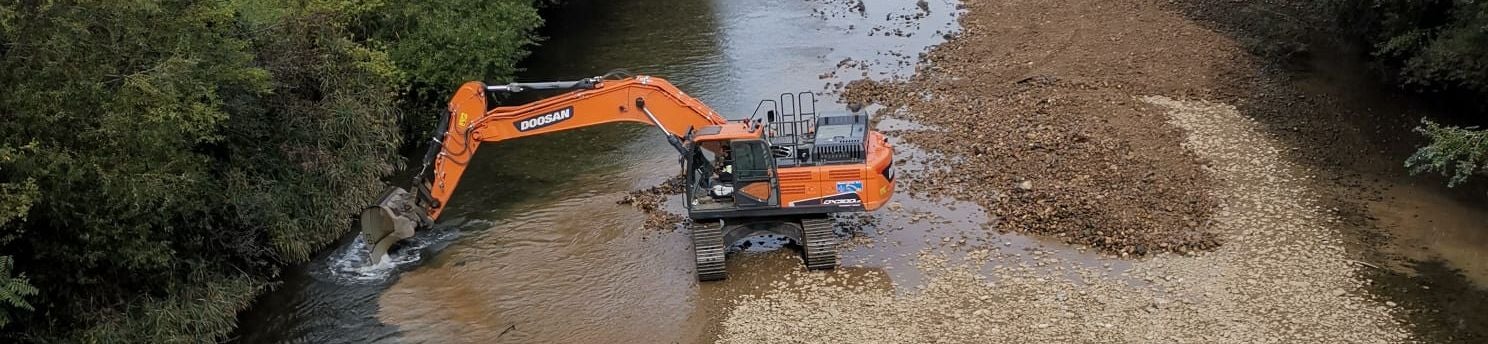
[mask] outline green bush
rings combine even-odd
[[[398,68],[405,72],[406,84],[421,87],[428,87],[438,92],[444,93],[466,81],[496,76],[508,76],[516,72],[515,64],[527,54],[523,48],[535,42],[529,30],[543,23],[531,1],[452,0],[435,2],[423,1],[407,1],[391,3],[366,16],[360,23],[360,29],[369,39],[372,47],[386,51]]]
[[[1411,168],[1412,173],[1437,172],[1449,177],[1449,186],[1456,186],[1466,181],[1473,175],[1488,173],[1488,131],[1477,130],[1477,128],[1462,128],[1445,126],[1423,119],[1423,125],[1415,129],[1430,139],[1432,143],[1425,147],[1421,148],[1406,161],[1406,166]]]
[[[1409,90],[1463,100],[1481,112],[1488,109],[1488,68],[1488,1],[1458,0],[1358,0],[1344,12],[1346,25],[1361,36],[1371,48],[1378,63],[1395,74],[1399,84]],[[1417,130],[1430,140],[1430,144],[1420,149],[1405,162],[1414,173],[1439,172],[1450,177],[1449,185],[1459,185],[1474,175],[1484,173],[1484,159],[1488,152],[1488,134],[1475,128],[1458,128],[1425,121]]]
[[[9,324],[16,315],[35,310],[25,298],[38,294],[38,290],[30,284],[24,274],[13,275],[14,261],[13,257],[0,254],[0,330]],[[34,180],[27,179],[16,182],[0,183],[0,229],[13,222],[22,222],[39,192]],[[0,146],[0,164],[15,160],[15,149]],[[14,240],[21,234],[13,231],[0,231],[0,247]]]
[[[531,1],[495,0],[448,0],[444,1],[405,1],[390,3],[367,15],[358,22],[359,35],[367,37],[370,46],[386,52],[397,67],[403,72],[398,107],[405,114],[403,131],[407,134],[404,139],[413,144],[424,144],[451,89],[466,81],[473,80],[503,81],[517,71],[516,63],[528,53],[523,49],[536,41],[529,29],[543,23]]]
[[[1488,95],[1488,2],[1468,0],[1375,0],[1359,17],[1368,21],[1356,24],[1363,27],[1370,43],[1375,49],[1375,54],[1384,64],[1398,70],[1400,81],[1405,85],[1427,92],[1456,91]]]
[[[300,263],[349,230],[351,215],[382,188],[380,179],[397,168],[400,131],[399,105],[437,113],[437,103],[409,101],[410,89],[427,86],[432,91],[464,79],[505,78],[532,39],[528,32],[540,23],[530,1],[463,1],[448,3],[367,0],[255,1],[157,1],[142,0],[8,1],[0,4],[0,91],[0,221],[0,341],[170,342],[211,341],[233,329],[236,312],[246,306],[285,265]]]

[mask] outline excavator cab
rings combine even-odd
[[[706,213],[731,214],[733,210],[742,209],[779,207],[779,200],[774,162],[769,153],[769,148],[765,141],[759,138],[720,139],[695,142],[686,161],[686,170],[688,209],[695,218]]]

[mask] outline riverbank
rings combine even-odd
[[[400,166],[396,149],[405,137],[428,137],[399,131],[433,119],[401,114],[438,112],[444,102],[419,98],[471,78],[508,78],[534,38],[529,32],[542,23],[533,1],[395,2],[302,2],[284,1],[0,3],[0,90],[0,268],[0,342],[215,342],[238,326],[237,314],[279,283],[285,270],[299,268],[352,229],[352,217],[385,187],[385,178]],[[481,35],[451,34],[459,30],[479,31]]]
[[[980,203],[996,221],[989,229],[1040,234],[1119,255],[1149,254],[1124,271],[1053,257],[1041,250],[1010,250],[995,243],[964,248],[965,258],[927,251],[917,259],[929,282],[909,291],[824,293],[788,288],[760,297],[739,299],[725,324],[724,341],[792,340],[882,342],[913,338],[955,342],[1020,341],[1185,342],[1334,342],[1471,341],[1475,334],[1461,325],[1480,322],[1443,299],[1476,300],[1470,277],[1477,266],[1469,259],[1450,259],[1482,248],[1463,249],[1425,238],[1464,237],[1471,242],[1480,209],[1459,204],[1456,196],[1423,196],[1400,176],[1401,148],[1411,134],[1408,126],[1359,125],[1375,118],[1401,118],[1399,108],[1359,109],[1401,99],[1392,96],[1338,107],[1379,92],[1342,97],[1338,91],[1371,84],[1325,72],[1311,74],[1282,69],[1248,53],[1237,32],[1223,30],[1163,1],[1044,3],[1025,1],[968,1],[962,34],[925,56],[915,78],[896,82],[854,84],[845,92],[848,100],[888,105],[880,115],[929,125],[929,129],[895,132],[907,142],[939,155],[943,169],[905,177],[916,191],[951,195]],[[1094,208],[1063,193],[1118,199]],[[1372,247],[1379,243],[1414,252],[1408,260]],[[1435,222],[1382,216],[1390,211],[1434,218]],[[1133,213],[1159,213],[1160,222],[1132,216],[1130,222],[1115,221]],[[768,319],[811,319],[794,326],[778,326]],[[1432,284],[1460,297],[1433,296]],[[1154,203],[1119,202],[1139,197]],[[1401,245],[1401,236],[1418,246]]]

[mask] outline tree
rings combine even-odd
[[[399,166],[399,104],[429,104],[407,100],[421,84],[438,90],[457,79],[503,78],[512,71],[539,20],[530,1],[505,0],[444,3],[371,0],[266,0],[262,1],[108,0],[0,1],[0,86],[0,206],[0,321],[21,324],[0,330],[0,341],[204,342],[224,335],[234,327],[235,316],[287,265],[302,262],[351,229],[351,216],[383,187],[380,180]]]

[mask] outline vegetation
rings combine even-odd
[[[0,89],[0,314],[0,342],[210,342],[235,327],[235,316],[287,265],[302,262],[350,229],[350,216],[381,189],[380,179],[398,167],[403,111],[428,117],[439,109],[435,94],[462,80],[507,78],[533,38],[529,31],[541,23],[531,0],[468,0],[433,2],[384,0],[172,1],[126,0],[0,1]]]
[[[1364,20],[1351,24],[1360,29],[1374,50],[1374,55],[1384,64],[1398,71],[1399,81],[1404,85],[1421,91],[1473,93],[1480,95],[1488,94],[1488,2],[1468,0],[1373,0],[1365,2],[1370,7],[1357,9],[1356,21]]]
[[[1397,80],[1405,88],[1434,95],[1469,100],[1480,114],[1488,105],[1488,65],[1488,2],[1468,0],[1371,0],[1353,8],[1351,26],[1357,29],[1372,47],[1377,60],[1388,69],[1398,71]],[[1416,129],[1432,142],[1409,158],[1405,163],[1416,173],[1434,171],[1449,175],[1452,187],[1461,183],[1472,175],[1488,172],[1484,159],[1488,152],[1488,133],[1477,129],[1444,126],[1428,121]]]
[[[1439,172],[1450,177],[1448,185],[1455,186],[1467,181],[1469,177],[1478,174],[1488,174],[1488,131],[1480,130],[1476,127],[1464,128],[1443,126],[1433,122],[1423,120],[1423,125],[1416,130],[1430,139],[1432,144],[1421,148],[1406,161],[1406,165],[1412,169],[1412,173]]]
[[[1315,42],[1330,45],[1338,43],[1362,49],[1388,80],[1406,90],[1445,104],[1454,104],[1462,122],[1483,124],[1488,118],[1488,75],[1488,1],[1466,0],[1329,0],[1325,1],[1255,1],[1233,2],[1226,6],[1215,6],[1213,1],[1184,1],[1179,5],[1189,13],[1245,33],[1236,37],[1255,54],[1286,62],[1304,62]],[[1472,175],[1483,175],[1484,137],[1488,135],[1480,129],[1445,126],[1427,122],[1416,129],[1432,142],[1406,161],[1406,165],[1417,173],[1436,171],[1451,176],[1451,185],[1460,185]]]

